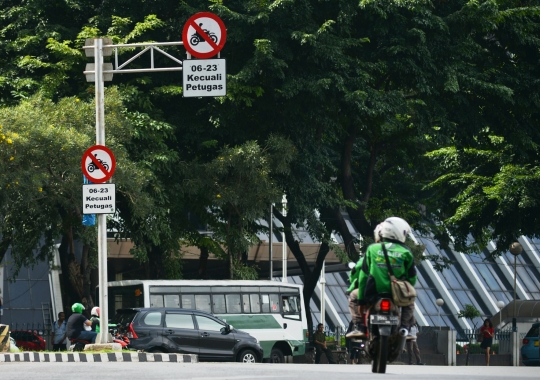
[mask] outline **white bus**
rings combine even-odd
[[[274,281],[250,280],[126,280],[108,282],[108,315],[112,317],[118,309],[138,307],[155,307],[195,309],[211,313],[235,328],[242,330],[257,338],[264,351],[264,360],[276,363],[284,363],[286,357],[304,355],[308,338],[307,323],[301,285],[284,283]]]

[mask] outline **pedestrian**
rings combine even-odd
[[[480,335],[482,340],[480,348],[484,349],[486,366],[489,366],[490,358],[490,349],[492,345],[494,334],[494,329],[492,323],[489,319],[485,319],[483,326],[480,329]]]
[[[407,337],[407,349],[409,366],[413,364],[412,358],[413,352],[415,357],[417,365],[426,365],[421,361],[420,352],[417,343],[418,327],[416,323],[411,326],[409,333]]]
[[[336,364],[335,360],[334,360],[332,352],[327,347],[326,341],[326,337],[323,331],[323,324],[319,323],[317,326],[317,330],[314,334],[314,340],[316,351],[315,364],[320,364],[320,358],[323,352],[327,358],[327,359],[330,364]]]
[[[359,342],[353,342],[351,338],[346,338],[347,348],[349,350],[350,354],[350,363],[353,364],[358,364],[360,361],[360,353],[359,351],[361,347]],[[346,333],[352,332],[355,327],[353,322],[351,319],[348,329]]]
[[[57,321],[53,322],[52,329],[51,339],[53,343],[53,351],[66,351],[66,345],[65,340],[67,336],[67,323],[65,319],[65,312],[59,312]]]

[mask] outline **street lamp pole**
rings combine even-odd
[[[288,282],[287,277],[287,246],[285,234],[285,225],[283,225],[282,240],[282,282]],[[286,217],[287,213],[287,199],[285,194],[283,195],[282,204],[282,212],[284,217]]]
[[[497,306],[499,309],[499,324],[497,325],[501,325],[502,321],[502,310],[504,307],[504,303],[503,301],[499,301],[497,302]]]
[[[273,204],[270,204],[269,225],[269,280],[273,281]]]
[[[440,313],[441,306],[445,305],[444,304],[444,300],[440,298],[436,300],[436,304],[438,305],[438,318],[439,330],[441,330]]]
[[[516,291],[517,283],[517,273],[516,269],[517,265],[517,257],[522,253],[523,249],[519,242],[515,242],[511,244],[509,249],[510,253],[514,255],[514,281],[513,298],[514,302],[512,324],[512,329],[514,332],[517,331],[517,311],[516,313],[517,307]]]

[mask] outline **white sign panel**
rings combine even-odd
[[[83,214],[111,214],[115,213],[115,184],[88,184],[83,186]]]
[[[204,60],[183,60],[183,97],[226,96],[226,64],[225,59],[210,59]]]

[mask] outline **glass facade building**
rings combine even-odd
[[[417,266],[418,280],[416,285],[417,295],[415,316],[420,326],[446,326],[459,332],[480,327],[485,318],[490,318],[500,311],[499,306],[501,302],[506,306],[513,300],[514,285],[514,256],[509,251],[496,259],[488,258],[490,251],[496,247],[492,244],[485,251],[470,255],[455,251],[452,245],[449,249],[440,249],[431,236],[423,236],[414,232],[414,241],[425,246],[424,255],[432,255],[444,257],[453,263],[450,267],[441,271],[435,270],[435,263],[425,259]],[[523,251],[516,259],[516,300],[540,300],[540,240],[521,237],[519,241],[523,247]],[[343,271],[325,274],[325,322],[331,330],[339,325],[346,329],[350,320],[346,291],[348,287],[348,269]],[[311,302],[313,322],[317,324],[320,320],[321,298],[322,288],[319,283]],[[458,317],[459,312],[465,309],[466,304],[473,305],[482,316],[471,321]],[[301,276],[288,277],[290,282],[302,283]],[[442,299],[445,303],[440,307],[436,304],[436,299]],[[503,328],[508,321],[504,322],[498,328]]]

